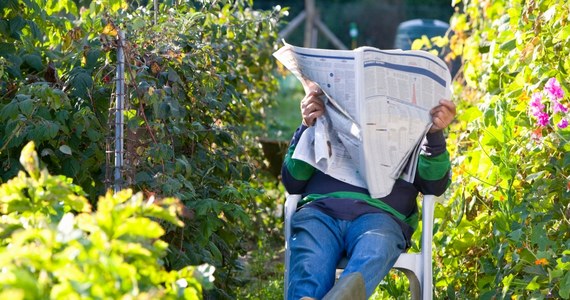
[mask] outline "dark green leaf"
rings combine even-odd
[[[2,0],[4,1],[0,1],[0,11],[3,11],[4,9],[8,9],[16,11],[19,11],[18,2],[18,0]]]
[[[43,33],[40,27],[35,21],[31,20],[26,20],[26,22],[34,39],[39,39],[43,38]]]
[[[15,119],[17,116],[19,111],[18,106],[18,105],[15,101],[11,101],[11,102],[5,105],[0,111],[0,121],[4,122],[9,119]]]
[[[32,68],[36,70],[37,71],[42,71],[44,68],[41,57],[39,55],[35,54],[27,54],[23,56],[23,58],[24,62]]]
[[[21,31],[24,27],[26,23],[24,19],[21,15],[18,15],[8,21],[10,33],[10,37],[19,40]]]
[[[31,117],[32,114],[34,109],[34,102],[32,99],[28,98],[26,99],[21,100],[18,102],[18,106],[20,110],[22,113],[23,114],[28,117]]]
[[[16,49],[13,43],[0,42],[0,57],[8,57],[8,54],[14,54],[16,50]],[[2,29],[1,27],[2,23],[0,19],[0,30]]]
[[[152,180],[152,179],[151,175],[147,172],[138,172],[135,176],[135,181],[138,183],[147,182]]]
[[[86,63],[84,67],[87,69],[92,69],[96,67],[97,66],[97,62],[101,54],[101,51],[98,49],[90,49],[86,52],[85,57],[86,55]]]
[[[74,70],[75,75],[71,79],[71,85],[73,89],[73,94],[78,97],[85,99],[89,99],[89,91],[92,87],[93,83],[93,79],[86,71],[82,70]]]

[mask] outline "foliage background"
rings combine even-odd
[[[73,184],[68,177],[51,175],[41,166],[32,141],[23,148],[20,161],[25,170],[20,172],[6,183],[0,185],[0,210],[3,216],[0,220],[0,261],[3,267],[0,273],[0,298],[5,299],[95,299],[106,298],[117,299],[126,297],[136,299],[158,298],[163,299],[197,299],[202,293],[202,286],[209,288],[212,284],[212,266],[203,265],[198,267],[188,266],[175,271],[166,270],[163,261],[168,244],[159,239],[165,232],[159,222],[168,222],[175,226],[184,226],[178,217],[181,206],[178,200],[173,198],[151,199],[144,202],[142,192],[134,195],[132,190],[124,190],[114,194],[110,192],[98,199],[98,210],[94,213],[80,186]]]
[[[567,108],[569,104],[569,85],[570,5],[567,1],[467,1],[453,1],[460,10],[451,20],[455,35],[449,40],[454,53],[461,56],[463,63],[463,77],[456,82],[455,90],[460,108],[456,124],[451,128],[448,140],[454,159],[454,184],[451,189],[449,205],[436,211],[441,220],[435,238],[437,259],[435,271],[436,298],[519,299],[570,298],[570,184],[570,159],[569,130],[556,126],[562,118],[568,117],[566,112],[552,113],[547,126],[539,126],[531,113],[530,103],[534,93],[542,92],[549,78],[557,78],[565,95],[560,101]],[[545,95],[543,102],[550,114],[553,104]]]
[[[371,46],[384,49],[393,48],[397,26],[404,21],[417,18],[439,19],[448,22],[454,11],[449,0],[386,0],[382,1],[370,0],[334,0],[330,1],[315,1],[316,8],[322,21],[349,49],[353,43],[349,34],[351,23],[355,23],[359,32],[356,42],[356,46]],[[288,8],[289,14],[282,19],[289,22],[304,9],[305,1],[287,0],[256,0],[254,5],[262,9],[268,9],[277,4]],[[302,25],[292,32],[286,39],[288,43],[299,46],[303,45],[304,26]],[[333,49],[336,47],[319,33],[318,47]]]
[[[208,263],[216,267],[216,288],[204,294],[207,299],[281,299],[282,286],[282,250],[280,208],[284,195],[263,153],[262,138],[288,139],[287,124],[296,122],[273,109],[278,83],[271,54],[278,45],[276,37],[284,11],[277,9],[254,10],[251,1],[210,1],[181,3],[177,1],[162,3],[156,16],[148,2],[130,6],[120,0],[88,1],[9,0],[0,2],[0,184],[22,171],[17,159],[27,140],[35,141],[41,160],[51,173],[66,175],[82,188],[94,208],[110,183],[110,158],[105,152],[112,147],[112,124],[116,58],[117,30],[126,32],[128,112],[126,184],[152,197],[176,196],[184,203],[184,229],[163,222],[164,240],[171,243],[164,261],[168,268]],[[570,298],[570,169],[570,130],[556,126],[567,113],[553,113],[553,103],[545,99],[543,104],[551,115],[547,126],[539,126],[528,107],[534,93],[543,91],[548,80],[556,78],[565,94],[560,104],[569,106],[570,3],[554,0],[519,1],[456,0],[451,3],[456,10],[450,21],[455,34],[449,39],[422,40],[415,47],[448,44],[464,64],[454,86],[459,115],[448,134],[448,144],[452,153],[454,182],[447,195],[448,203],[436,206],[434,282],[436,299],[485,299]],[[383,282],[374,299],[406,297],[406,282],[395,272]],[[393,40],[385,34],[381,41],[363,40],[358,43],[387,48]],[[299,95],[294,86],[280,91],[279,98],[294,98]],[[333,1],[330,5],[346,11],[350,1]],[[348,20],[335,23],[338,32],[348,32]],[[286,110],[298,113],[294,104]],[[360,34],[373,38],[369,30]]]
[[[165,261],[167,267],[173,269],[206,263],[216,267],[216,288],[207,292],[206,298],[222,299],[235,297],[235,287],[243,284],[240,274],[244,264],[238,259],[267,235],[279,232],[274,220],[260,218],[276,209],[275,197],[264,192],[265,188],[276,189],[275,180],[263,180],[269,176],[258,138],[265,134],[264,109],[271,105],[277,84],[272,74],[274,66],[271,54],[276,48],[276,29],[282,12],[278,10],[261,11],[251,9],[251,1],[162,2],[156,14],[150,7],[133,5],[117,0],[81,2],[82,8],[72,1],[26,0],[9,0],[0,2],[0,140],[1,182],[6,182],[21,170],[17,158],[26,141],[35,141],[42,162],[51,173],[68,176],[83,189],[94,208],[100,204],[98,198],[111,185],[112,159],[106,152],[113,149],[113,125],[117,38],[119,30],[125,33],[127,108],[125,161],[128,168],[124,172],[125,184],[150,196],[179,198],[185,207],[183,228],[164,223],[165,233],[162,238],[170,244]]]

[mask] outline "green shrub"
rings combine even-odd
[[[81,188],[63,176],[52,176],[44,169],[40,169],[39,161],[32,142],[23,148],[20,160],[26,172],[20,171],[17,176],[0,186],[0,207],[2,215],[0,222],[0,298],[7,299],[196,299],[202,298],[202,285],[208,287],[212,285],[212,267],[206,265],[197,267],[188,266],[177,271],[167,271],[163,265],[168,244],[159,239],[165,232],[159,222],[168,222],[176,226],[184,226],[177,216],[182,205],[174,198],[144,200],[141,193],[135,194],[130,190],[124,190],[114,195],[110,192],[99,199],[97,210],[93,212]]]
[[[453,55],[461,56],[463,63],[462,76],[458,77],[455,87],[459,106],[457,122],[451,129],[448,140],[454,157],[453,184],[450,195],[450,205],[436,209],[438,231],[433,239],[437,246],[435,270],[436,296],[449,299],[519,299],[570,298],[570,131],[567,127],[568,111],[570,104],[569,60],[570,52],[570,3],[566,1],[545,0],[535,1],[465,1],[452,1],[459,9],[450,22],[455,34],[450,40]]]
[[[236,285],[242,285],[235,278],[240,269],[237,260],[251,243],[257,245],[257,229],[252,224],[264,225],[265,206],[276,207],[276,199],[266,195],[264,158],[258,138],[265,133],[264,113],[273,103],[278,82],[273,75],[274,61],[272,55],[277,46],[277,27],[282,10],[257,11],[251,8],[252,1],[237,0],[207,1],[161,1],[156,12],[152,1],[81,1],[7,0],[0,3],[0,184],[16,175],[20,169],[16,159],[27,140],[35,142],[42,161],[50,172],[67,176],[83,189],[92,205],[97,205],[98,198],[113,181],[112,153],[114,134],[113,112],[115,97],[118,31],[125,33],[125,79],[126,85],[125,126],[124,185],[149,195],[178,198],[193,218],[185,220],[185,228],[164,224],[165,232],[163,239],[171,245],[164,262],[171,269],[207,263],[216,267],[216,288],[209,292],[216,298],[231,298]],[[135,2],[148,3],[148,7],[136,6]],[[79,8],[77,3],[89,4]]]

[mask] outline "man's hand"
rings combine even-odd
[[[315,122],[318,117],[324,114],[325,107],[323,102],[320,98],[323,94],[322,90],[314,83],[310,82],[306,91],[306,95],[301,102],[301,112],[303,120],[303,124],[307,126],[314,126]]]
[[[448,100],[443,99],[439,101],[439,105],[433,108],[430,112],[432,119],[433,124],[428,132],[432,133],[437,131],[442,130],[448,126],[453,120],[456,114],[456,107],[453,102]]]

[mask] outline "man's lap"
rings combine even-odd
[[[344,273],[361,272],[366,282],[368,296],[393,265],[405,246],[405,239],[398,223],[387,214],[383,213],[365,214],[351,221],[335,219],[316,209],[304,208],[293,215],[292,222],[292,233],[290,242],[291,250],[291,266],[289,276],[289,299],[297,299],[301,296],[309,296],[320,298],[334,285],[334,276],[337,263],[342,256],[355,256],[350,258]]]

